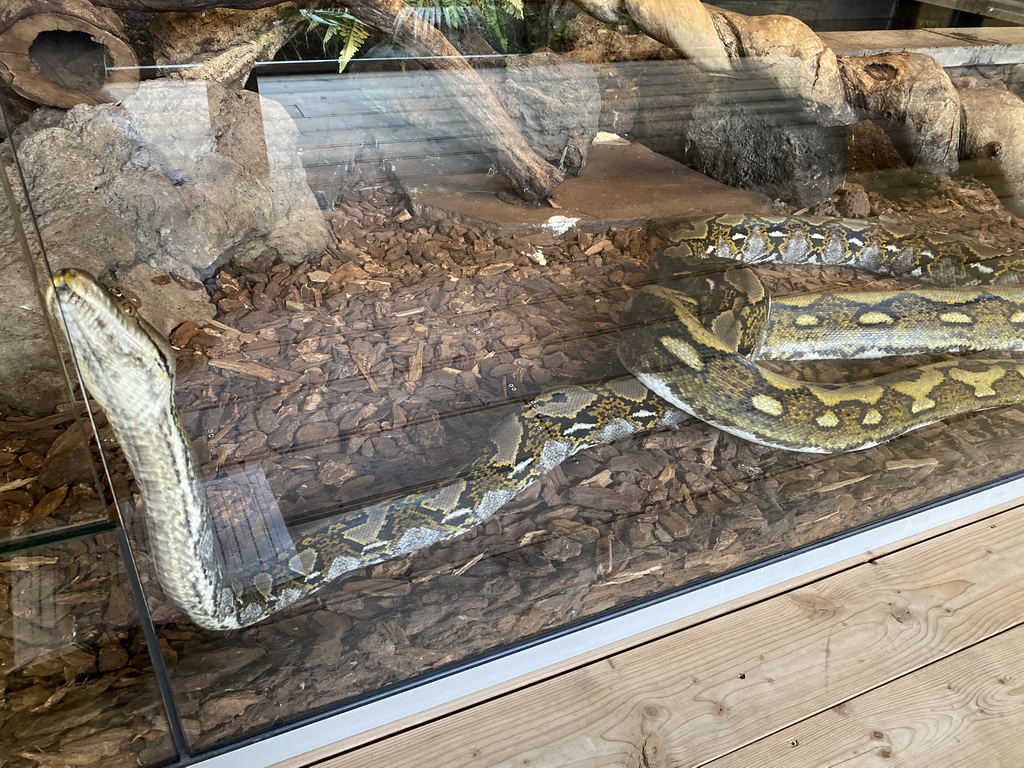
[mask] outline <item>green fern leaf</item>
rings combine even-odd
[[[342,24],[338,35],[343,36],[344,44],[338,58],[339,72],[343,72],[349,62],[370,35],[370,30],[354,18],[349,18]]]

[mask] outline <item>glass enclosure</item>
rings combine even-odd
[[[685,35],[655,41],[650,19],[595,19],[596,3],[509,2],[448,5],[368,3],[306,13],[277,9],[170,14],[107,11],[34,36],[17,60],[4,61],[0,261],[4,274],[0,375],[0,736],[8,766],[175,764],[476,662],[535,639],[1020,474],[1024,386],[1016,383],[1024,293],[1017,285],[1024,169],[1014,137],[1024,116],[1019,62],[985,57],[1019,32],[1013,20],[912,3],[872,3],[854,20],[844,4],[739,2],[694,11]],[[835,55],[808,29],[797,50],[779,53],[774,25],[798,25],[764,13],[794,14],[819,31],[942,27],[943,53]],[[0,23],[0,43],[24,34],[29,4]],[[830,314],[813,303],[839,293],[855,307]],[[994,282],[1001,287],[943,294],[951,282]],[[824,73],[804,80],[804,53],[814,49]],[[924,81],[929,97],[914,102],[899,87]],[[957,37],[967,23],[1006,28]],[[743,272],[723,256],[757,262]]]

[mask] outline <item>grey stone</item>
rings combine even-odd
[[[0,189],[0,283],[4,286],[0,303],[0,401],[28,415],[44,415],[52,413],[57,404],[70,402],[70,396],[51,328],[49,316],[42,304],[37,272],[41,259],[38,254],[34,257],[26,251],[16,228],[16,216],[22,216],[21,211],[12,211],[7,197]],[[12,167],[4,163],[0,172],[7,172],[10,182],[17,183]]]
[[[120,105],[78,106],[69,111],[57,127],[42,128],[23,139],[19,151],[45,243],[57,266],[79,266],[100,274],[142,263],[190,277],[231,260],[277,257],[293,264],[324,249],[328,234],[297,157],[294,124],[280,105],[248,92],[234,92],[213,83],[157,80],[144,83]]]
[[[167,275],[148,264],[137,264],[124,273],[116,275],[116,284],[126,289],[140,300],[140,312],[161,334],[168,335],[175,327],[188,320],[200,325],[215,316],[217,310],[202,284],[196,283],[191,287],[186,287],[174,280],[168,282],[158,279]]]

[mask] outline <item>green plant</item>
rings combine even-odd
[[[337,38],[342,45],[338,55],[339,72],[343,71],[351,59],[371,34],[371,30],[364,25],[355,17],[346,11],[337,9],[320,9],[316,10],[300,9],[293,13],[307,21],[307,32],[315,31],[322,35],[322,42],[325,52],[332,39]]]
[[[524,15],[523,0],[404,0],[411,6],[416,9],[427,22],[439,28],[445,25],[456,29],[468,20],[469,14],[475,11],[479,13],[485,23],[494,33],[503,49],[507,49],[508,42],[501,24],[502,17],[507,15],[517,19],[522,19]]]
[[[523,19],[523,0],[404,0],[426,22],[437,28],[457,28],[466,23],[472,13],[479,13],[485,23],[494,33],[503,49],[507,49],[507,42],[501,22],[504,16]],[[325,49],[331,41],[337,39],[341,46],[338,56],[339,70],[341,73],[371,34],[371,30],[350,13],[342,9],[299,9],[292,13],[308,22],[307,32],[312,31],[322,35],[322,42]]]

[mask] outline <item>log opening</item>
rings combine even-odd
[[[133,89],[138,79],[138,59],[124,38],[124,29],[118,16],[108,9],[97,8],[85,0],[5,0],[0,6],[0,80],[9,84],[20,95],[39,104],[68,108],[80,103],[95,103],[121,98]]]
[[[29,47],[29,60],[41,76],[65,88],[87,92],[99,90],[106,80],[108,55],[106,47],[84,32],[59,30],[47,30],[39,34]]]

